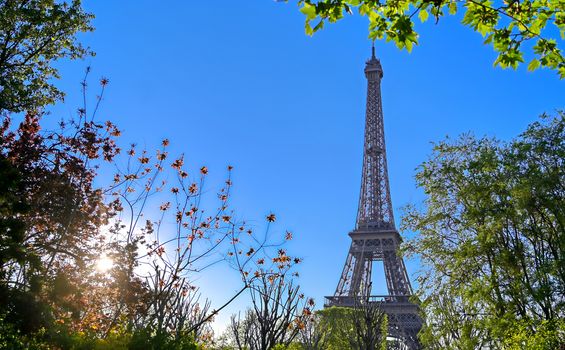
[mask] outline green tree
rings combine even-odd
[[[387,317],[381,309],[378,303],[367,302],[359,301],[353,308],[339,307],[332,307],[317,311],[309,322],[309,326],[301,332],[299,340],[304,350],[341,350],[345,349],[366,350],[381,350],[387,348],[386,336],[388,332],[388,324]]]
[[[423,270],[419,280],[418,291],[427,320],[421,336],[423,342],[429,349],[525,348],[556,349],[565,344],[565,192],[565,113],[559,112],[553,117],[545,115],[514,140],[507,143],[488,138],[478,139],[468,134],[455,141],[447,140],[436,144],[431,158],[421,165],[416,176],[417,184],[425,191],[427,198],[422,208],[409,207],[403,222],[403,228],[420,232],[403,247],[408,253],[420,256]]]
[[[81,58],[91,53],[88,49],[83,47],[76,39],[76,33],[93,31],[90,22],[94,15],[83,12],[80,0],[75,0],[71,2],[50,0],[0,0],[0,114],[33,110],[52,103],[63,97],[63,93],[53,85],[53,79],[59,78],[58,70],[52,65],[57,61],[64,58],[73,59]]]
[[[351,308],[335,307],[326,308],[315,313],[321,316],[318,322],[318,328],[322,331],[320,331],[325,339],[325,345],[328,350],[348,349],[350,346],[349,339],[354,336],[354,328],[351,320],[352,318],[351,314],[353,311]]]
[[[563,43],[551,37],[560,32],[560,39],[565,41],[565,5],[564,1],[540,0],[509,1],[477,0],[401,0],[387,1],[363,0],[299,0],[300,11],[306,16],[306,33],[310,35],[323,28],[325,22],[335,22],[343,18],[345,13],[352,14],[354,10],[369,19],[369,37],[373,39],[385,39],[393,42],[401,49],[412,50],[413,46],[418,43],[418,35],[414,28],[415,15],[424,23],[432,16],[437,23],[445,14],[453,15],[463,11],[462,23],[482,35],[486,44],[491,44],[498,54],[495,64],[504,68],[509,67],[516,68],[520,62],[524,62],[524,49],[525,43],[532,41],[534,57],[529,63],[528,70],[534,70],[540,67],[546,67],[557,71],[561,79],[565,78],[565,58],[560,47]]]

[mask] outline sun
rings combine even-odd
[[[98,272],[105,273],[109,271],[114,265],[114,264],[113,260],[104,253],[99,258],[96,263],[96,269]]]

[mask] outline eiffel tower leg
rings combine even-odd
[[[358,241],[357,244],[353,243],[348,254],[342,273],[340,280],[336,289],[335,296],[345,296],[356,297],[360,296],[369,297],[371,290],[372,260],[372,252],[365,253],[354,248],[360,243]]]
[[[365,273],[365,257],[363,253],[354,253],[355,262],[355,266],[353,270],[352,283],[349,292],[349,296],[356,297],[362,295],[362,290],[363,281]]]
[[[394,296],[398,296],[411,295],[411,288],[404,264],[403,259],[398,256],[396,250],[383,251],[383,262],[389,293]]]
[[[350,248],[339,282],[334,295],[344,297],[342,296],[347,296],[352,282],[353,270],[355,267],[355,259],[352,252]]]
[[[362,293],[361,295],[368,298],[371,294],[372,284],[372,278],[371,280],[372,272],[372,259],[368,258],[364,259],[365,266],[364,267],[363,282],[362,289]]]

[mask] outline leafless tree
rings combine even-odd
[[[321,315],[317,313],[312,313],[307,322],[305,323],[303,328],[299,330],[298,339],[301,345],[304,350],[323,350],[327,349],[328,343],[327,331],[321,323],[322,319]]]
[[[188,175],[182,156],[169,161],[166,149],[169,142],[164,139],[162,149],[158,151],[155,157],[151,157],[144,151],[138,152],[133,145],[128,151],[131,161],[127,162],[127,168],[117,173],[112,191],[114,207],[119,208],[120,215],[112,229],[114,236],[123,239],[138,254],[131,254],[127,274],[134,278],[141,278],[146,291],[143,302],[147,308],[133,316],[137,325],[147,327],[157,334],[173,334],[176,338],[188,334],[199,340],[211,336],[209,322],[223,309],[250,288],[255,289],[260,276],[264,276],[261,268],[271,255],[278,250],[285,241],[293,237],[288,231],[278,240],[270,235],[270,225],[277,219],[273,213],[266,216],[267,226],[263,233],[258,233],[243,221],[238,219],[228,205],[232,183],[230,176],[232,167],[228,166],[228,177],[216,194],[217,206],[210,208],[210,196],[204,190],[208,169],[202,166],[199,171],[199,180],[195,181]],[[241,275],[241,283],[238,290],[215,309],[211,309],[210,301],[202,299],[193,281],[208,268],[223,261]],[[277,276],[275,280],[284,280],[282,271],[286,271],[301,260],[289,257],[279,249],[279,255],[273,260],[277,262],[269,276]],[[161,215],[157,220],[147,220],[147,207],[156,201]],[[163,174],[168,167],[173,169],[175,179],[168,183],[162,180]]]
[[[247,349],[249,344],[251,344],[253,335],[252,334],[256,329],[255,325],[257,324],[257,317],[252,309],[247,309],[242,320],[240,312],[237,316],[232,314],[228,331],[229,332],[229,336],[234,347],[240,350]]]
[[[312,299],[306,300],[292,279],[286,277],[287,269],[276,273],[262,271],[253,282],[249,290],[253,306],[245,312],[244,318],[232,316],[230,328],[234,341],[234,345],[240,350],[246,349],[253,350],[269,350],[278,344],[289,345],[306,326],[310,320],[314,303]],[[277,262],[287,260],[286,255],[282,249],[277,257],[273,259]]]

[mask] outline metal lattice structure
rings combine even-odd
[[[389,337],[395,337],[404,349],[421,349],[416,336],[422,325],[422,321],[418,314],[418,307],[409,300],[412,290],[403,260],[398,254],[401,238],[395,226],[389,186],[381,95],[381,82],[383,71],[380,62],[375,56],[374,46],[371,59],[366,62],[365,73],[368,82],[367,91],[365,137],[361,190],[355,230],[349,233],[352,241],[342,274],[334,295],[326,298],[326,306],[354,306],[356,300],[361,299],[377,303],[388,314],[389,324]],[[388,295],[377,296],[371,295],[371,278],[374,261],[382,261]]]

